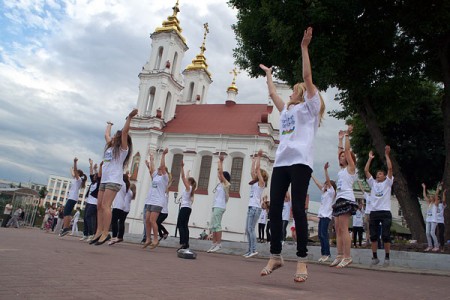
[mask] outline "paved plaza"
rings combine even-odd
[[[18,229],[0,228],[0,299],[234,299],[381,299],[449,299],[449,287],[450,277],[444,276],[416,274],[357,268],[338,269],[316,264],[309,264],[308,269],[310,276],[306,283],[297,284],[292,280],[296,265],[295,261],[287,261],[285,266],[267,277],[260,277],[259,273],[266,263],[266,259],[246,259],[238,255],[210,254],[199,251],[197,259],[189,260],[177,258],[175,249],[171,247],[159,247],[153,250],[143,249],[136,243],[95,246],[82,242],[78,238],[67,236],[61,239],[54,234],[48,234],[38,229],[22,228]]]

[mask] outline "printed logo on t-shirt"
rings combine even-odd
[[[378,197],[383,197],[384,193],[383,195],[383,188],[377,185],[375,185],[374,188],[375,192],[375,196]]]
[[[430,210],[427,211],[427,216],[430,217],[432,217],[432,211]]]
[[[153,188],[157,188],[158,186],[156,182],[152,182],[152,186]]]
[[[295,121],[294,116],[287,116],[287,117],[282,119],[281,121],[282,129],[282,135],[286,135],[291,134],[295,131]]]
[[[250,198],[253,198],[254,194],[254,192],[252,189],[250,192]]]
[[[104,157],[104,162],[110,162],[112,159],[112,149],[110,148],[105,152]]]

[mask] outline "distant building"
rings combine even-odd
[[[50,175],[48,180],[47,189],[48,192],[43,205],[51,204],[50,205],[56,204],[58,206],[65,205],[69,191],[70,185],[72,178],[54,175]],[[79,196],[77,204],[75,208],[83,209],[84,207],[85,197],[86,191],[89,187],[88,182],[86,182],[86,187],[80,190]]]

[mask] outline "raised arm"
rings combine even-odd
[[[181,165],[181,176],[184,186],[185,184],[186,191],[189,191],[190,187],[190,184],[186,177],[186,175],[184,171],[184,163],[182,160]]]
[[[324,170],[326,183],[329,188],[331,185],[331,183],[330,178],[328,172],[329,164],[327,161],[324,166]]]
[[[367,162],[366,163],[364,170],[365,175],[368,180],[371,176],[372,176],[370,172],[370,167],[371,163],[374,158],[374,155],[372,149],[369,153]]]
[[[442,199],[442,203],[445,209],[446,205],[446,197],[447,189],[445,189],[443,190]]]
[[[316,176],[311,175],[311,177],[316,185],[319,189],[320,190],[322,190],[323,186],[315,177]]]
[[[73,177],[78,180],[79,179],[80,179],[78,172],[77,165],[78,158],[75,157],[74,159],[73,170]]]
[[[427,196],[426,191],[426,187],[425,183],[422,183],[423,193],[423,197],[428,204],[430,201],[430,200]]]
[[[123,150],[127,150],[128,148],[128,134],[130,126],[131,120],[133,117],[137,115],[138,111],[137,109],[133,109],[129,114],[122,130],[121,141],[121,149]]]
[[[149,160],[146,160],[145,163],[149,171],[151,177],[152,177],[154,172],[155,172],[154,157],[153,153],[150,153],[150,155]]]
[[[311,41],[312,37],[313,27],[309,27],[304,31],[304,35],[301,44],[302,60],[303,74],[303,78],[309,98],[310,98],[315,94],[317,90],[313,83],[312,78],[312,74],[310,61],[308,47]]]
[[[353,127],[352,125],[348,125],[347,133],[345,135],[345,144],[344,148],[345,154],[347,161],[347,169],[348,173],[352,175],[355,174],[356,170],[355,162],[353,160],[351,153],[350,141],[350,137],[349,137],[352,132]]]
[[[393,177],[393,170],[392,163],[390,157],[390,153],[391,149],[389,145],[386,145],[385,148],[385,155],[387,167],[387,178],[388,176],[391,180]]]
[[[362,184],[360,180],[357,181],[359,187],[362,193],[363,192],[364,194],[365,191]]]
[[[220,154],[219,156],[218,167],[218,176],[221,183],[222,181],[222,183],[226,181],[226,179],[223,175],[223,167],[224,155]]]
[[[93,161],[90,157],[89,160],[89,167],[90,175],[94,175],[94,172]]]
[[[276,107],[280,112],[283,110],[285,103],[277,93],[272,77],[272,67],[269,68],[262,64],[259,64],[260,68],[265,71],[266,75],[266,77],[269,93],[270,98],[272,99]]]
[[[251,174],[251,179],[253,180],[254,177],[257,176],[255,168],[256,158],[256,154],[252,159]]]
[[[160,164],[160,169],[163,175],[165,175],[167,172],[166,173],[165,157],[168,152],[168,148],[165,148],[162,154]]]
[[[112,140],[111,135],[111,129],[113,125],[113,123],[109,121],[107,121],[107,125],[105,131],[105,140],[108,145],[111,141]]]
[[[258,179],[258,185],[261,187],[265,187],[266,184],[263,177],[261,173],[260,166],[260,158],[262,157],[263,151],[260,149],[258,152],[256,159],[255,165],[255,169]]]
[[[338,134],[338,140],[339,138],[338,147],[338,159],[339,161],[339,156],[342,151],[344,151],[343,142],[344,137],[346,132],[342,130],[340,130]]]
[[[439,182],[436,188],[436,191],[434,197],[434,204],[437,205],[439,204],[439,194],[441,190],[441,185]]]

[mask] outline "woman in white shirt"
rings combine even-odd
[[[306,196],[313,166],[314,139],[325,109],[324,103],[317,89],[313,83],[308,48],[312,38],[312,27],[304,31],[304,35],[301,43],[303,82],[295,85],[289,102],[285,104],[277,92],[272,79],[272,69],[261,64],[260,67],[265,71],[270,96],[280,113],[280,142],[277,149],[271,182],[270,193],[271,204],[269,213],[270,217],[272,235],[270,248],[271,256],[266,266],[262,269],[260,276],[266,276],[285,264],[281,255],[282,247],[282,211],[285,194],[291,184],[291,190],[293,214],[297,228],[297,269],[294,276],[294,282],[305,282],[308,276],[306,263],[307,255],[308,228],[305,207]]]
[[[111,207],[113,201],[117,193],[121,189],[123,182],[123,169],[127,164],[132,152],[132,139],[128,133],[129,131],[131,119],[138,114],[138,109],[133,109],[129,114],[122,130],[117,131],[115,135],[111,138],[111,131],[112,123],[108,121],[105,133],[106,143],[103,160],[101,181],[98,194],[97,203],[97,231],[90,244],[101,245],[112,238],[109,232],[112,214]]]
[[[427,210],[426,223],[426,234],[428,246],[424,251],[431,251],[435,252],[439,251],[439,243],[436,235],[437,219],[437,210],[439,202],[439,184],[436,190],[435,195],[428,195],[427,197],[426,185],[422,182],[423,192],[423,196],[426,201],[428,206]]]
[[[324,166],[325,177],[325,181],[323,185],[313,176],[311,177],[321,192],[321,202],[318,213],[319,222],[318,227],[318,234],[321,246],[321,257],[319,258],[319,262],[327,262],[331,255],[330,251],[329,238],[329,232],[328,230],[332,215],[332,206],[334,202],[336,194],[336,183],[330,179],[328,173],[329,163],[327,162]]]
[[[246,232],[248,240],[248,251],[243,255],[245,258],[249,258],[258,255],[258,253],[256,250],[256,235],[255,230],[256,224],[260,216],[262,210],[261,205],[262,200],[261,197],[268,180],[268,175],[266,171],[260,168],[260,160],[263,153],[262,150],[259,150],[257,156],[253,159],[251,172],[252,180],[249,184],[251,185],[250,197],[249,202],[247,214],[246,228]]]
[[[189,171],[185,175],[184,168],[184,163],[182,160],[181,167],[181,177],[185,188],[182,193],[182,196],[180,206],[180,210],[178,215],[177,226],[179,230],[180,236],[180,248],[177,250],[184,249],[189,249],[189,228],[188,224],[192,209],[192,205],[194,200],[194,194],[197,187],[197,184],[194,178],[189,176]]]
[[[146,217],[146,241],[143,246],[143,248],[150,246],[151,249],[155,248],[159,245],[158,234],[158,227],[157,220],[167,199],[165,194],[169,183],[169,177],[167,168],[165,164],[165,157],[168,152],[167,147],[162,153],[160,164],[157,170],[155,169],[154,158],[153,154],[150,155],[150,161],[145,160],[152,179],[152,183],[145,201]],[[153,234],[153,242],[152,239],[152,232]]]
[[[135,199],[136,186],[130,183],[128,174],[123,174],[123,184],[121,190],[117,193],[115,198],[113,202],[112,219],[111,224],[112,234],[112,238],[108,245],[111,245],[122,242],[125,229],[125,221],[130,209],[130,205],[131,201]]]
[[[348,232],[350,215],[354,215],[358,207],[353,190],[353,184],[356,179],[356,158],[354,154],[350,149],[350,141],[349,136],[353,129],[351,125],[349,125],[347,131],[340,131],[339,134],[338,157],[341,169],[338,173],[338,177],[336,195],[336,201],[333,207],[333,215],[335,222],[335,226],[337,238],[337,255],[335,259],[330,265],[330,267],[344,268],[353,262],[350,253],[351,240]],[[345,137],[345,147],[343,147],[343,140]]]

